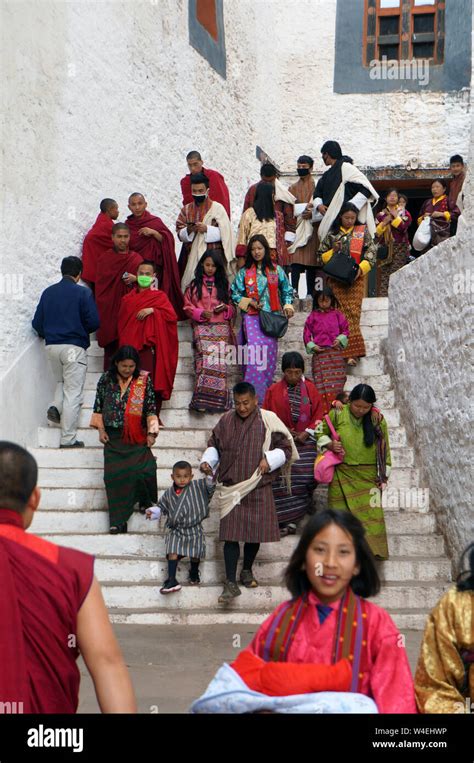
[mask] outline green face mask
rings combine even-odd
[[[153,282],[153,277],[145,275],[140,275],[138,276],[137,277],[137,282],[140,287],[146,288],[150,286]]]

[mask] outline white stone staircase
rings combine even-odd
[[[166,573],[163,531],[139,514],[132,515],[127,534],[115,536],[108,535],[108,515],[103,479],[103,455],[96,431],[88,428],[97,383],[102,367],[102,352],[95,341],[90,348],[84,405],[81,414],[78,436],[87,446],[82,450],[59,450],[59,428],[53,426],[41,427],[38,434],[39,448],[32,451],[39,463],[39,484],[42,490],[41,508],[35,519],[33,531],[57,543],[96,554],[96,569],[113,622],[133,623],[201,624],[222,623],[259,623],[288,594],[282,583],[283,571],[296,542],[293,536],[276,543],[262,545],[254,569],[261,586],[253,590],[242,589],[242,595],[227,607],[216,605],[224,577],[222,545],[218,540],[218,517],[214,511],[206,521],[207,557],[201,566],[202,585],[198,588],[184,585],[180,593],[164,597],[158,592]],[[362,327],[367,347],[367,355],[348,378],[348,390],[361,380],[372,385],[389,426],[392,455],[389,502],[385,512],[391,559],[378,565],[384,586],[375,601],[388,609],[401,629],[422,629],[427,614],[451,580],[451,565],[444,552],[443,538],[436,530],[435,517],[426,501],[420,501],[419,470],[415,467],[413,449],[407,446],[405,429],[401,426],[390,378],[384,371],[380,348],[388,327],[388,299],[366,299],[363,304]],[[183,458],[191,462],[198,477],[197,466],[209,433],[220,416],[194,413],[188,410],[193,382],[191,330],[189,325],[181,325],[178,369],[172,399],[163,405],[162,418],[166,428],[161,431],[155,448],[159,493],[170,486],[170,470],[174,462]],[[307,313],[299,312],[292,319],[288,333],[280,343],[280,355],[291,348],[303,352],[302,332]],[[187,579],[188,563],[181,562],[179,576],[183,584]]]

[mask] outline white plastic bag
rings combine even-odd
[[[414,249],[418,251],[422,251],[430,244],[431,238],[431,220],[429,217],[425,217],[420,224],[414,236],[412,244]]]

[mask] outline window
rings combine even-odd
[[[364,39],[364,65],[369,67],[370,61],[387,59],[392,60],[431,59],[436,65],[444,62],[444,28],[445,2],[441,0],[365,0]]]

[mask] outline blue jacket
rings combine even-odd
[[[99,328],[100,322],[94,299],[90,289],[75,283],[71,277],[64,276],[60,282],[49,287],[42,293],[32,323],[33,328],[41,337],[45,339],[46,345],[65,344],[74,345],[87,349],[90,345],[89,335]]]

